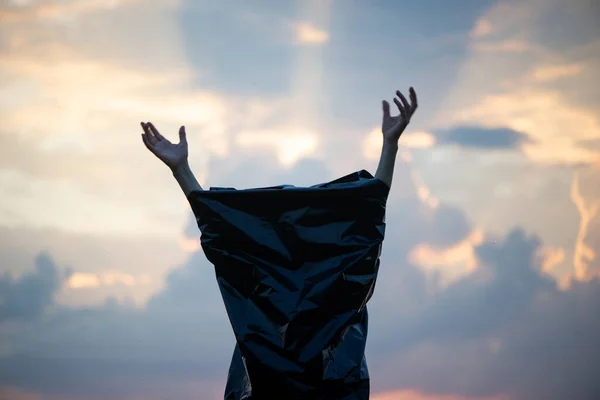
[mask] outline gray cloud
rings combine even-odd
[[[398,169],[388,209],[388,227],[379,281],[371,307],[370,367],[375,389],[416,388],[429,393],[472,394],[508,393],[517,398],[590,398],[596,391],[593,374],[598,368],[598,326],[594,316],[599,305],[600,284],[596,281],[578,284],[566,292],[558,292],[552,280],[542,275],[532,256],[540,242],[516,229],[500,245],[489,240],[476,250],[484,266],[479,272],[439,292],[434,301],[428,292],[429,280],[423,271],[408,263],[405,255],[420,242],[447,247],[461,240],[473,227],[462,211],[442,205],[437,211],[424,210],[402,168]],[[11,354],[0,358],[0,383],[54,393],[98,394],[103,398],[116,398],[128,395],[213,399],[202,390],[176,397],[166,383],[200,382],[202,386],[224,381],[234,341],[211,267],[200,252],[168,273],[164,288],[150,299],[143,310],[111,300],[102,305],[84,309],[62,308],[44,315],[53,304],[57,267],[41,269],[20,279],[3,278],[0,296],[11,293],[11,320],[27,320],[16,329],[0,322],[0,338]],[[363,9],[337,15],[331,38],[336,41],[335,29],[343,30],[359,21],[370,26],[346,36],[348,42],[327,51],[335,79],[325,79],[324,88],[342,98],[328,111],[349,129],[340,129],[341,135],[379,116],[379,95],[373,87],[387,87],[400,69],[416,80],[415,87],[451,85],[456,66],[432,75],[430,54],[377,51],[361,44],[377,42],[396,48],[405,39],[409,50],[426,46],[412,46],[415,35],[397,35],[397,13],[389,13],[391,4],[370,9],[367,19]],[[288,89],[291,53],[239,30],[226,37],[238,39],[233,62],[215,52],[221,44],[207,24],[199,24],[188,8],[183,26],[185,40],[192,36],[211,39],[185,45],[194,63],[219,75],[212,83],[220,89],[252,94],[265,91],[279,93]],[[331,178],[325,165],[316,160],[304,161],[288,173],[273,172],[278,163],[269,153],[243,158],[234,152],[226,159],[213,159],[209,183],[219,186],[253,187],[284,183],[307,185]],[[426,19],[434,34],[447,34],[448,23],[461,32],[468,30],[481,9],[470,9],[469,14],[439,12],[432,18],[429,6],[415,10],[403,8],[403,19],[418,31]],[[465,132],[450,132],[450,143],[476,148],[514,148],[519,142],[517,134],[506,131],[491,142]],[[88,36],[68,35],[90,54],[104,48],[111,59],[133,58],[130,47],[115,46],[114,36],[98,35],[93,44]],[[154,49],[174,47],[156,31],[151,41],[141,29],[134,48],[142,48],[145,64],[168,63],[171,58]],[[131,17],[102,18],[103,26],[131,31]],[[144,252],[161,253],[154,242],[126,250],[135,255]],[[463,43],[446,55],[456,63],[464,50]],[[440,98],[433,89],[424,89],[422,99]],[[250,53],[250,69],[240,72],[239,59],[247,60]],[[185,235],[196,236],[198,232],[192,218]],[[231,18],[226,12],[218,12],[209,23]],[[369,65],[349,70],[347,66],[359,61]],[[344,153],[336,142],[329,153]],[[371,113],[365,105],[371,97],[374,106]],[[356,138],[344,135],[345,147]],[[99,250],[88,257],[99,258],[105,249]],[[208,27],[204,35],[192,26]],[[451,14],[460,16],[458,21],[446,18]],[[42,290],[29,299],[34,287]],[[387,26],[388,31],[376,31],[378,26]],[[27,167],[38,173],[39,164]],[[277,58],[260,58],[267,52]],[[385,73],[380,68],[396,64]],[[382,24],[382,17],[389,18],[389,24]],[[367,53],[352,50],[366,47]],[[244,49],[251,42],[259,46]],[[421,103],[431,109],[435,104]],[[397,195],[408,190],[409,196]]]
[[[567,52],[584,44],[595,42],[600,36],[600,28],[597,22],[600,17],[600,7],[597,2],[586,0],[578,0],[571,2],[568,11],[562,3],[556,2],[549,7],[542,8],[539,13],[536,14],[534,18],[544,23],[538,23],[538,32],[536,32],[535,39],[552,50],[563,52]],[[566,28],[563,32],[559,33],[553,28],[558,24]]]
[[[106,393],[118,397],[130,392],[143,393],[145,389],[137,383],[144,380],[171,379],[194,380],[199,377],[216,382],[224,382],[234,342],[224,307],[214,279],[214,271],[201,252],[196,252],[183,264],[175,267],[167,274],[164,287],[151,297],[142,310],[112,300],[103,305],[84,309],[61,308],[43,319],[38,319],[23,327],[18,336],[8,336],[7,342],[15,351],[2,363],[13,367],[0,370],[0,382],[45,392],[61,391],[77,395]],[[404,220],[404,225],[398,229],[392,225],[389,239],[400,246],[388,252],[386,257],[403,259],[414,245],[429,238],[438,245],[452,244],[462,239],[470,230],[470,225],[461,213],[443,206],[434,215],[434,219],[424,224],[418,212],[423,207],[418,200],[405,168],[400,167],[394,184],[404,188],[396,193],[410,192],[409,197],[392,194],[390,202],[390,218]],[[276,161],[270,154],[234,154],[238,163],[232,165],[227,159],[213,158],[210,164],[211,176],[217,186],[252,187],[285,183],[306,186],[327,181],[331,174],[320,160],[303,160],[287,171],[276,171],[268,167]],[[192,215],[185,229],[185,236],[196,237],[199,233]],[[423,279],[423,275],[415,269],[401,272],[404,278],[413,271],[415,283]],[[419,285],[413,285],[414,295],[421,296],[424,289]],[[120,381],[112,386],[110,393],[105,390],[108,382]],[[437,231],[444,233],[436,236],[432,233]]]
[[[34,261],[35,265],[35,271],[24,275],[15,280],[10,273],[5,273],[0,279],[0,323],[10,320],[30,320],[38,318],[42,316],[45,310],[54,304],[54,298],[60,287],[65,277],[68,277],[69,271],[65,274],[61,274],[50,255],[46,253],[40,253]]]
[[[224,381],[234,344],[233,337],[214,277],[212,267],[201,253],[194,253],[188,262],[174,269],[167,275],[165,288],[150,299],[144,309],[138,309],[126,302],[122,303],[110,298],[103,305],[78,309],[63,307],[20,326],[17,336],[8,325],[0,325],[0,338],[11,350],[0,362],[0,386],[10,386],[52,394],[81,396],[94,395],[119,398],[131,395],[171,395],[174,389],[164,389],[177,382],[186,384],[205,381],[207,385]],[[157,386],[156,382],[164,382],[163,387]]]
[[[569,392],[582,399],[595,390],[593,373],[599,361],[591,349],[598,346],[600,326],[589,317],[600,304],[600,282],[580,283],[565,292],[557,290],[555,282],[540,272],[539,260],[535,256],[541,240],[516,228],[499,242],[488,240],[476,248],[476,255],[482,267],[475,273],[438,292],[433,299],[429,291],[430,279],[419,269],[407,262],[406,255],[418,243],[426,242],[441,246],[450,246],[462,240],[473,228],[461,211],[444,205],[423,219],[423,207],[414,193],[401,196],[408,186],[391,195],[388,205],[388,229],[375,296],[370,304],[371,324],[368,354],[374,390],[415,388],[427,393],[477,395],[508,393],[517,399],[538,398],[558,399]],[[233,346],[233,338],[211,266],[200,251],[167,274],[164,288],[154,295],[142,310],[114,301],[86,309],[60,308],[46,317],[34,319],[23,325],[18,335],[3,334],[13,351],[1,359],[0,383],[43,392],[103,396],[117,398],[132,394],[170,396],[172,389],[155,387],[157,382],[194,382],[208,386],[224,382]],[[296,174],[302,172],[307,184],[323,181],[324,168],[318,161],[306,161],[284,175],[266,171],[254,183],[269,182],[296,183]],[[240,183],[233,177],[242,175],[215,159],[220,182]],[[265,171],[270,159],[240,160],[246,173]],[[401,168],[394,184],[408,185]],[[186,235],[198,235],[192,222],[186,228]],[[56,272],[52,273],[39,273],[51,282]],[[190,392],[179,397],[184,398],[203,395]],[[143,382],[154,382],[152,392]],[[547,374],[555,378],[550,381],[543,379]]]
[[[25,227],[0,228],[0,276],[6,272],[15,278],[32,269],[32,261],[38,257],[40,248],[45,249],[47,254],[51,254],[61,266],[76,266],[76,273],[99,275],[101,279],[104,273],[115,271],[132,276],[136,279],[135,286],[127,286],[118,283],[76,290],[72,289],[59,291],[56,301],[61,304],[102,304],[108,296],[115,296],[121,299],[129,296],[138,304],[142,304],[162,287],[164,274],[172,267],[188,257],[180,247],[176,233],[172,238],[139,237],[135,236],[87,234],[47,228],[37,229]],[[144,283],[140,282],[140,276],[148,276],[149,281]],[[192,234],[197,238],[197,233]]]
[[[506,235],[502,243],[486,241],[477,248],[477,255],[483,265],[479,271],[452,285],[438,295],[433,302],[411,315],[404,315],[397,320],[389,319],[395,333],[384,342],[378,342],[371,351],[377,361],[373,365],[374,384],[390,390],[400,387],[414,388],[427,393],[475,396],[506,394],[515,399],[543,398],[548,399],[578,398],[585,399],[597,398],[600,391],[595,374],[600,364],[597,350],[600,345],[600,323],[593,317],[595,309],[600,306],[600,280],[574,284],[568,291],[559,291],[554,281],[540,271],[539,260],[534,256],[541,242],[534,236],[527,236],[522,230],[516,229]]]
[[[528,141],[527,136],[521,133],[508,128],[487,128],[475,126],[460,126],[449,130],[434,132],[438,144],[445,145],[456,145],[467,148],[484,149],[510,149],[519,148],[520,145]]]
[[[541,291],[555,291],[555,284],[553,280],[540,274],[539,267],[535,262],[535,251],[540,243],[536,237],[528,237],[521,230],[514,230],[507,235],[502,244],[487,241],[476,248],[477,257],[482,264],[481,270],[449,287],[438,295],[434,303],[420,313],[410,329],[403,329],[405,337],[401,336],[401,343],[408,345],[417,342],[431,340],[446,340],[475,338],[488,333],[520,316],[524,309],[532,300],[534,294]]]
[[[584,147],[591,149],[600,150],[600,138],[595,138],[597,139],[592,139],[581,141],[580,140],[580,144]]]

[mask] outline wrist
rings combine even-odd
[[[384,138],[383,144],[383,148],[387,149],[388,150],[398,150],[399,147],[398,140],[390,139],[386,139]]]
[[[171,167],[170,168],[174,176],[181,176],[186,174],[190,172],[191,170],[187,160],[185,160],[175,166]]]

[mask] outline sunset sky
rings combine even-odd
[[[594,0],[418,0],[247,0],[1,0],[0,11],[0,400],[221,399],[235,342],[212,269],[199,246],[199,232],[188,202],[169,170],[142,145],[140,121],[152,121],[164,136],[176,142],[178,126],[186,125],[191,167],[202,185],[246,188],[287,184],[306,186],[328,181],[364,168],[374,174],[381,146],[381,102],[414,85],[419,97],[419,108],[400,142],[399,158],[387,210],[387,230],[375,294],[369,304],[370,324],[367,351],[373,400],[551,400],[600,398],[600,163],[600,5]]]

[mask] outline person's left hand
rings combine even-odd
[[[411,118],[418,106],[416,93],[412,87],[409,89],[410,99],[410,105],[409,103],[400,91],[396,91],[397,98],[393,99],[401,114],[397,116],[390,116],[390,106],[388,102],[384,100],[382,103],[383,107],[383,113],[382,132],[385,140],[391,142],[397,142],[405,129],[409,123]]]

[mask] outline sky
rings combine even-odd
[[[414,85],[420,106],[402,138],[391,193],[387,204],[386,235],[375,293],[369,304],[370,322],[367,356],[374,400],[443,400],[600,399],[600,318],[600,24],[600,6],[593,0],[477,0],[450,1],[252,0],[155,0],[1,0],[0,17],[0,400],[143,399],[221,399],[235,342],[211,267],[199,246],[200,232],[185,196],[169,170],[142,145],[140,121],[152,121],[164,136],[176,142],[178,126],[186,125],[190,164],[201,185],[246,188],[290,184],[309,187],[364,168],[374,174],[381,146],[381,102]]]

